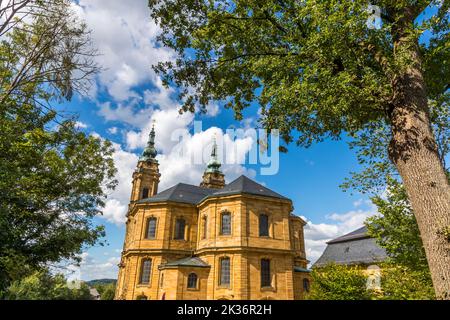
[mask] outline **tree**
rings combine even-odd
[[[428,99],[436,100],[449,89],[449,2],[433,0],[372,1],[380,8],[382,22],[378,29],[367,23],[372,14],[367,9],[367,1],[293,0],[245,0],[223,1],[179,0],[151,0],[150,5],[151,15],[162,28],[160,42],[176,51],[178,59],[157,65],[154,69],[162,74],[166,85],[175,84],[181,88],[180,98],[184,100],[183,111],[193,111],[198,104],[203,111],[211,100],[223,101],[241,118],[243,109],[256,102],[262,109],[262,124],[269,129],[279,129],[286,143],[296,140],[298,145],[306,146],[328,138],[339,139],[344,132],[354,135],[370,126],[380,127],[387,126],[393,135],[386,152],[395,165],[402,179],[412,205],[423,241],[436,292],[439,297],[450,299],[450,266],[449,243],[444,234],[450,224],[450,187],[444,170],[431,126]],[[420,43],[419,38],[426,29],[432,36],[426,44]],[[429,18],[420,15],[430,6],[434,10]]]
[[[7,291],[4,298],[8,300],[92,300],[89,288],[85,283],[80,283],[78,288],[70,288],[65,277],[61,274],[53,275],[47,270],[36,272],[29,276],[20,280],[13,282]]]
[[[351,267],[342,265],[331,264],[322,268],[314,268],[311,274],[312,282],[310,292],[306,298],[312,300],[370,300],[370,292],[366,290],[367,278],[357,266]]]
[[[372,199],[373,203],[377,206],[379,215],[369,218],[366,222],[369,235],[375,238],[378,244],[385,249],[392,262],[398,265],[406,266],[414,270],[423,270],[428,272],[428,266],[425,253],[415,217],[413,213],[404,188],[397,180],[390,179],[386,198],[379,196]]]
[[[312,280],[311,290],[306,298],[312,300],[433,300],[435,296],[430,274],[428,270],[424,269],[419,270],[394,263],[388,262],[380,265],[381,269],[380,290],[367,290],[368,275],[364,274],[364,270],[358,266],[351,266],[331,264],[321,268],[314,268],[311,274]]]
[[[68,118],[57,113],[50,107],[53,101],[62,102],[76,92],[82,93],[83,85],[98,69],[91,59],[93,51],[88,46],[89,33],[83,24],[78,22],[70,10],[71,2],[66,0],[37,1],[8,1],[10,5],[0,7],[0,31],[1,35],[0,50],[0,129],[0,244],[0,292],[13,283],[52,264],[57,264],[63,260],[80,261],[79,255],[86,247],[99,243],[104,233],[103,227],[94,225],[92,218],[101,213],[108,191],[116,185],[111,143],[86,134],[77,129],[74,118]],[[11,5],[25,4],[15,11]]]
[[[113,283],[98,283],[93,285],[94,288],[96,288],[100,295],[102,301],[103,300],[114,300],[116,287],[116,282],[111,282]]]
[[[430,274],[428,269],[412,269],[408,266],[396,264],[388,264],[390,263],[382,265],[382,279],[381,277],[382,290],[380,294],[374,293],[374,299],[385,300],[435,300],[435,294],[433,288]]]

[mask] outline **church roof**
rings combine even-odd
[[[224,196],[244,193],[249,194],[277,198],[289,200],[285,197],[267,188],[245,176],[242,176],[237,179],[224,187],[224,188],[217,191],[212,196]]]
[[[164,191],[150,198],[144,199],[138,202],[141,203],[145,203],[168,202],[166,201],[175,202],[193,204],[197,204],[204,198],[213,193],[215,191],[212,189],[208,189],[195,186],[187,184],[180,183],[175,186]]]
[[[388,256],[385,250],[377,244],[375,239],[371,238],[367,233],[367,229],[364,227],[329,242],[323,254],[312,267],[322,267],[331,263],[348,265],[371,264],[382,262],[386,260]]]
[[[204,268],[208,268],[211,266],[199,258],[197,257],[187,257],[189,258],[184,258],[180,260],[169,262],[160,266],[161,268],[172,267],[193,267]]]
[[[215,189],[209,189],[187,184],[179,184],[158,194],[153,197],[139,201],[138,203],[176,202],[191,204],[197,204],[210,197],[216,197],[240,194],[249,194],[270,197],[288,200],[289,199],[257,183],[245,176],[242,176],[237,179],[224,187],[225,188],[219,190]]]

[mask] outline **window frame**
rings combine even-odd
[[[218,286],[224,288],[231,288],[231,258],[228,256],[224,256],[219,258],[219,269],[218,282]],[[228,261],[227,271],[228,275],[224,275],[224,267],[223,263],[224,261]],[[228,282],[223,282],[224,278],[226,278]]]
[[[173,239],[179,241],[186,241],[186,229],[187,225],[186,221],[187,220],[182,217],[179,217],[175,219],[175,224],[174,235]],[[179,232],[181,232],[178,228],[178,223],[182,221],[183,221],[182,237],[177,237],[179,236]]]
[[[146,199],[149,198],[150,193],[150,189],[148,188],[143,188],[142,191],[142,199]]]
[[[270,237],[270,219],[269,215],[265,213],[260,213],[258,217],[258,233],[259,237],[266,238]],[[267,219],[266,222],[267,223],[266,228],[267,234],[262,234],[261,223],[261,218],[264,217]]]
[[[263,288],[273,288],[271,266],[271,260],[266,258],[262,258],[260,261],[260,287]],[[268,270],[265,270],[264,267],[268,267]],[[268,263],[265,265],[263,264]]]
[[[139,279],[139,285],[143,286],[147,286],[151,285],[151,278],[152,272],[153,262],[151,258],[146,258],[141,260],[140,270]],[[148,275],[146,275],[146,265],[144,265],[148,262],[149,264],[148,271]],[[144,276],[147,277],[148,277],[148,281],[144,282]]]
[[[198,290],[199,288],[199,278],[197,274],[194,272],[190,272],[192,273],[189,273],[187,281],[187,289],[190,290]],[[192,283],[191,282],[192,279],[191,276],[195,276],[195,281],[194,286],[191,286]]]
[[[157,237],[157,230],[158,220],[156,217],[152,216],[151,216],[147,218],[147,223],[145,233],[145,239],[148,240],[155,240]],[[150,222],[151,222],[154,221],[154,233],[153,237],[149,237],[150,226]]]
[[[222,211],[220,217],[220,235],[223,236],[232,236],[232,213],[228,211]],[[225,228],[224,222],[224,218],[225,216],[229,216],[229,221],[228,226],[229,224],[229,232],[228,229],[226,234],[224,231],[224,226]]]
[[[303,278],[302,282],[303,288],[303,292],[309,293],[310,291],[311,286],[310,288],[310,286],[311,284],[309,279],[307,278]]]

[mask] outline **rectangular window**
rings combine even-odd
[[[184,219],[178,219],[176,220],[175,235],[175,240],[184,240],[185,238],[185,226],[186,224]]]
[[[148,221],[147,230],[147,234],[146,238],[149,239],[155,239],[156,237],[156,227],[157,219],[155,218],[149,218]]]
[[[147,199],[149,196],[149,190],[148,188],[144,188],[142,194],[142,199]]]
[[[261,262],[261,287],[271,287],[271,279],[270,264],[270,260],[266,259],[262,259]]]
[[[150,282],[150,278],[152,261],[148,259],[142,262],[141,273],[140,280],[140,284],[149,284]]]
[[[229,286],[230,284],[230,258],[222,258],[220,261],[220,270],[219,285],[224,286]]]
[[[231,214],[229,213],[223,213],[221,219],[221,235],[231,235]]]
[[[269,235],[269,220],[268,216],[263,214],[259,216],[259,236],[262,237],[268,237]]]

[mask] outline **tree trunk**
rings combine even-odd
[[[413,40],[408,32],[398,32],[394,40],[395,55],[400,59],[408,61],[408,65],[403,71],[393,82],[394,93],[393,108],[390,117],[393,135],[393,139],[389,148],[390,157],[397,167],[402,178],[418,224],[430,269],[435,290],[438,299],[450,299],[450,244],[443,233],[446,228],[450,227],[450,186],[442,163],[440,159],[437,146],[430,122],[426,88],[421,66],[421,60],[417,40]]]

